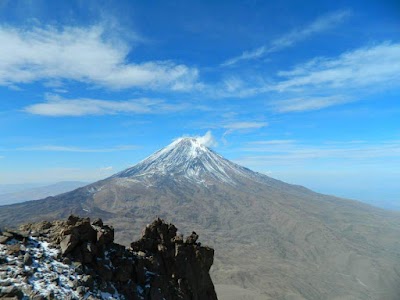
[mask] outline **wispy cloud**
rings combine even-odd
[[[256,129],[264,127],[268,125],[268,123],[266,122],[249,122],[243,121],[245,122],[235,122],[229,123],[222,125],[222,127],[230,130],[234,130],[251,129]]]
[[[229,97],[242,98],[258,96],[268,93],[267,105],[271,110],[281,113],[288,113],[317,110],[360,100],[365,96],[394,88],[400,87],[400,43],[387,42],[362,47],[347,51],[339,55],[330,57],[318,57],[296,66],[288,70],[282,70],[276,73],[274,77],[267,79],[260,76],[253,76],[252,80],[245,80],[238,75],[224,80],[217,88],[213,89],[211,95],[224,98]]]
[[[243,133],[247,133],[261,129],[268,126],[268,122],[262,121],[248,121],[236,119],[236,114],[227,114],[228,119],[223,119],[219,121],[197,123],[195,128],[200,128],[209,129],[211,128],[217,130],[222,130],[222,142],[227,143],[226,136],[235,133],[241,134]]]
[[[224,136],[231,134],[235,132],[246,132],[262,128],[268,126],[268,123],[266,122],[245,121],[239,121],[241,122],[234,122],[226,123],[221,125],[222,128],[226,129],[226,130],[223,135]]]
[[[260,75],[251,76],[244,78],[237,74],[223,79],[218,83],[213,86],[205,86],[202,91],[206,93],[211,97],[216,98],[228,98],[232,97],[237,98],[244,98],[253,96],[267,91],[271,91],[270,84],[274,84],[267,80]]]
[[[31,114],[56,117],[67,116],[103,115],[124,114],[151,114],[164,113],[183,110],[188,106],[184,104],[169,104],[162,100],[156,99],[150,99],[144,98],[121,101],[114,101],[85,98],[71,99],[66,99],[58,95],[45,95],[46,102],[30,105],[24,108],[24,111]]]
[[[58,28],[49,26],[41,28],[37,27],[28,29],[0,26],[0,85],[13,86],[17,84],[28,83],[43,80],[73,80],[113,89],[131,88],[183,90],[192,89],[197,83],[198,69],[181,64],[177,64],[171,61],[151,61],[129,62],[127,58],[131,49],[124,40],[112,35],[101,25],[89,27],[70,27]]]
[[[300,112],[317,110],[325,108],[336,105],[347,103],[352,101],[352,98],[346,96],[342,96],[337,96],[315,97],[310,97],[306,96],[297,98],[287,99],[278,101],[274,101],[270,103],[270,107],[275,111],[281,113]]]
[[[400,141],[396,140],[391,140],[371,142],[350,141],[344,142],[329,142],[317,144],[307,144],[296,141],[288,140],[275,140],[257,141],[249,143],[240,150],[249,153],[236,161],[238,161],[248,166],[259,166],[261,161],[267,167],[271,165],[283,165],[298,164],[310,160],[315,162],[315,158],[326,162],[332,160],[340,160],[342,163],[346,161],[371,163],[378,159],[396,159],[400,160]]]
[[[268,53],[271,53],[276,51],[272,51],[272,48],[268,49],[266,46],[262,46],[258,48],[257,49],[245,51],[239,56],[234,57],[222,63],[221,66],[230,66],[235,64],[241,61],[248,60],[256,59],[261,57]]]
[[[114,147],[106,148],[87,148],[72,146],[49,145],[42,145],[40,146],[32,146],[22,147],[15,149],[18,151],[32,151],[55,152],[79,152],[83,153],[110,152],[114,152],[134,150],[138,149],[139,147],[135,145],[123,145]]]
[[[284,145],[291,144],[295,143],[295,140],[264,140],[260,141],[257,141],[249,142],[250,145]]]
[[[106,167],[102,167],[98,170],[103,171],[112,171],[113,169],[113,167],[112,166],[108,166]]]
[[[321,90],[325,90],[328,88],[332,90],[345,89],[353,90],[359,88],[373,85],[376,86],[398,85],[400,81],[400,44],[386,42],[378,45],[360,48],[352,51],[346,52],[337,57],[329,58],[319,57],[288,71],[282,71],[278,75],[287,79],[278,82],[274,88],[280,91],[296,90],[310,88]]]
[[[343,11],[337,11],[320,17],[314,21],[310,24],[303,28],[295,29],[288,33],[274,40],[267,45],[264,45],[258,48],[251,50],[244,51],[241,55],[232,58],[224,62],[221,66],[228,66],[233,65],[241,61],[248,60],[256,59],[264,56],[271,53],[280,51],[306,39],[313,35],[330,29],[336,26],[341,23],[351,15],[350,11],[345,10]]]

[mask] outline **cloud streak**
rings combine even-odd
[[[351,90],[372,85],[386,86],[396,84],[398,85],[400,78],[400,44],[386,42],[378,45],[360,48],[352,51],[346,52],[337,57],[331,58],[316,58],[291,70],[278,72],[278,75],[287,79],[278,82],[274,88],[279,91],[284,91],[309,88],[318,89],[349,89]]]
[[[134,145],[124,145],[108,148],[85,148],[73,146],[48,145],[44,145],[42,146],[32,146],[22,147],[15,149],[18,151],[32,151],[55,152],[68,152],[91,153],[96,153],[113,152],[126,151],[135,150],[139,148],[138,146]]]
[[[241,55],[232,58],[224,62],[221,66],[230,66],[242,61],[251,60],[259,58],[271,53],[279,51],[292,46],[299,42],[303,41],[313,35],[330,29],[338,25],[348,18],[352,14],[347,10],[343,11],[337,11],[320,17],[307,26],[299,29],[295,29],[279,38],[272,41],[268,46],[266,45],[260,47],[252,50],[244,51]]]
[[[45,102],[27,106],[23,110],[28,113],[38,115],[56,117],[62,117],[64,116],[75,117],[91,115],[93,116],[123,114],[153,114],[173,112],[182,110],[186,108],[186,105],[182,104],[166,104],[163,100],[142,98],[122,101],[114,101],[85,98],[71,99],[66,99],[57,95],[46,95]]]
[[[334,160],[358,162],[371,163],[375,160],[384,159],[400,159],[400,141],[394,140],[375,142],[361,142],[357,141],[339,142],[329,142],[317,145],[309,144],[305,144],[295,141],[289,140],[283,140],[279,141],[275,140],[257,141],[249,143],[246,147],[240,149],[250,154],[244,156],[238,160],[244,164],[249,165],[256,164],[262,161],[266,166],[271,165],[277,165],[298,164],[310,160],[321,159],[327,161]]]
[[[254,97],[267,94],[269,99],[265,99],[266,106],[272,111],[280,113],[292,113],[318,110],[361,100],[364,97],[376,93],[400,87],[400,43],[387,42],[351,49],[336,56],[326,57],[317,57],[286,70],[281,70],[269,78],[258,76],[246,80],[237,76],[226,79],[209,94],[215,97],[226,98],[232,97],[241,98]]]
[[[103,167],[99,169],[99,170],[103,172],[106,171],[112,171],[113,169],[113,167],[111,166],[106,166],[108,167]]]
[[[275,111],[281,113],[286,113],[299,112],[320,110],[321,109],[333,106],[347,103],[352,101],[350,97],[346,96],[342,96],[337,96],[315,97],[308,97],[308,96],[296,98],[288,99],[277,101],[273,101],[269,106]]]
[[[245,132],[263,128],[264,127],[268,126],[268,122],[244,121],[240,121],[238,122],[234,122],[222,124],[222,128],[226,129],[226,130],[223,135],[224,137],[235,132]]]
[[[295,142],[294,140],[263,140],[261,141],[257,141],[249,142],[250,145],[284,145],[296,143]]]
[[[235,122],[224,124],[222,127],[229,130],[235,130],[252,129],[256,129],[264,127],[268,125],[268,123],[266,122],[259,122],[247,121],[244,121],[240,122]]]
[[[149,89],[190,90],[197,85],[198,70],[182,64],[177,64],[171,61],[145,61],[133,63],[127,61],[127,57],[131,50],[127,43],[115,36],[108,34],[102,25],[89,27],[64,27],[60,29],[49,26],[41,28],[37,27],[28,29],[0,26],[0,85],[12,86],[46,80],[72,80],[112,89],[137,88]]]

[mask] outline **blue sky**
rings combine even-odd
[[[80,180],[91,181],[103,178],[134,164],[179,136],[200,136],[210,132],[214,141],[212,148],[233,161],[276,178],[303,185],[321,192],[368,201],[400,201],[400,33],[400,5],[398,1],[306,1],[293,1],[184,1],[0,1],[0,183],[53,182],[64,180]]]

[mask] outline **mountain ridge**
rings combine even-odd
[[[98,299],[110,300],[114,299],[129,300],[162,299],[189,300],[193,299],[204,300],[217,299],[214,287],[209,274],[209,270],[213,262],[214,250],[197,242],[199,236],[193,233],[185,239],[177,233],[177,227],[158,218],[144,228],[140,239],[127,248],[114,242],[114,229],[97,219],[90,223],[90,218],[81,218],[72,215],[65,221],[61,220],[22,225],[18,231],[8,231],[0,232],[0,246],[1,264],[6,263],[6,268],[0,267],[0,298],[15,299]]]

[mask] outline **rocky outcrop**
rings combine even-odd
[[[140,239],[132,243],[130,248],[114,243],[114,229],[98,219],[91,223],[89,218],[70,216],[67,221],[43,222],[21,226],[20,231],[3,231],[0,236],[0,297],[43,299],[151,299],[213,300],[217,298],[209,273],[210,268],[213,263],[214,250],[200,245],[197,241],[198,235],[194,233],[184,241],[183,237],[177,234],[177,227],[158,219],[144,229]]]
[[[145,255],[153,257],[153,266],[154,271],[158,269],[159,273],[153,279],[156,286],[160,285],[164,285],[168,282],[170,287],[178,286],[178,290],[184,299],[216,299],[213,285],[209,275],[209,271],[213,263],[214,250],[208,247],[204,247],[192,240],[184,242],[183,237],[177,234],[177,229],[174,225],[164,223],[161,219],[157,219],[152,224],[147,226],[143,231],[141,239],[131,244],[132,251],[144,252]]]

